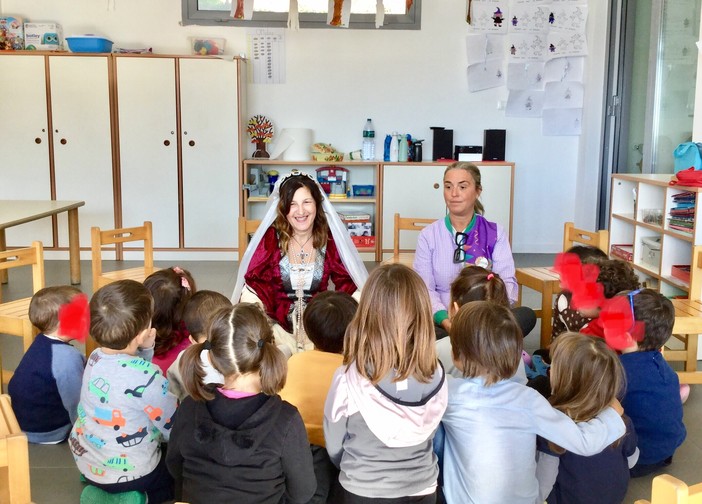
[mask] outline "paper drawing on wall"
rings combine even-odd
[[[480,34],[471,34],[466,36],[466,45],[467,65],[483,62],[489,59],[502,58],[506,55],[505,38],[497,34]]]
[[[498,6],[493,14],[492,18],[494,26],[499,27],[503,26],[502,25],[503,19],[503,14],[500,8]]]
[[[542,125],[542,134],[546,136],[567,136],[580,135],[582,128],[582,108],[573,108],[551,109],[546,108],[543,110]]]
[[[471,92],[497,87],[504,85],[505,80],[504,59],[492,59],[484,62],[475,64],[468,66],[467,70],[468,90]]]
[[[582,82],[574,82],[570,81],[566,82],[555,81],[553,82],[547,82],[545,86],[544,108],[564,108],[583,107],[584,101],[584,88]]]
[[[509,63],[507,70],[507,87],[511,90],[542,90],[544,85],[543,77],[544,67],[544,62],[521,62],[517,63]]]
[[[544,91],[534,90],[510,90],[505,111],[507,117],[537,118],[541,116],[543,107],[544,95]]]

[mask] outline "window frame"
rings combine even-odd
[[[182,0],[182,26],[194,25],[211,26],[253,27],[287,28],[288,13],[270,13],[254,12],[252,20],[234,20],[224,11],[199,11],[197,8],[198,0]],[[422,0],[414,0],[412,6],[406,15],[385,15],[384,25],[378,29],[387,30],[421,30],[421,6]],[[299,23],[301,29],[318,29],[322,28],[333,29],[338,28],[326,24],[327,14],[321,14],[299,13]],[[375,14],[351,14],[348,29],[375,29]]]

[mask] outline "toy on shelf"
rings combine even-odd
[[[346,168],[333,166],[324,166],[316,169],[317,179],[325,192],[330,198],[342,198],[347,196],[347,187],[348,171]]]

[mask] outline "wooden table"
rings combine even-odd
[[[81,284],[79,239],[78,208],[85,205],[84,201],[27,200],[0,200],[0,250],[6,250],[6,241],[5,230],[10,227],[18,225],[67,212],[68,218],[70,278],[72,284]],[[0,273],[0,279],[1,283],[7,283],[7,271],[3,269]]]
[[[550,345],[552,328],[553,297],[560,289],[560,279],[559,274],[554,271],[552,267],[527,267],[525,268],[517,268],[515,274],[518,287],[518,295],[517,306],[521,306],[522,296],[522,287],[526,287],[541,293],[541,308],[535,311],[536,315],[541,319],[540,348],[546,348]]]

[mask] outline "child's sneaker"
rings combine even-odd
[[[92,485],[88,485],[82,491],[80,499],[80,504],[147,504],[147,497],[145,493],[134,491],[118,493],[112,494]]]
[[[684,404],[687,400],[689,396],[690,392],[690,385],[688,384],[680,384],[680,394],[681,402]]]

